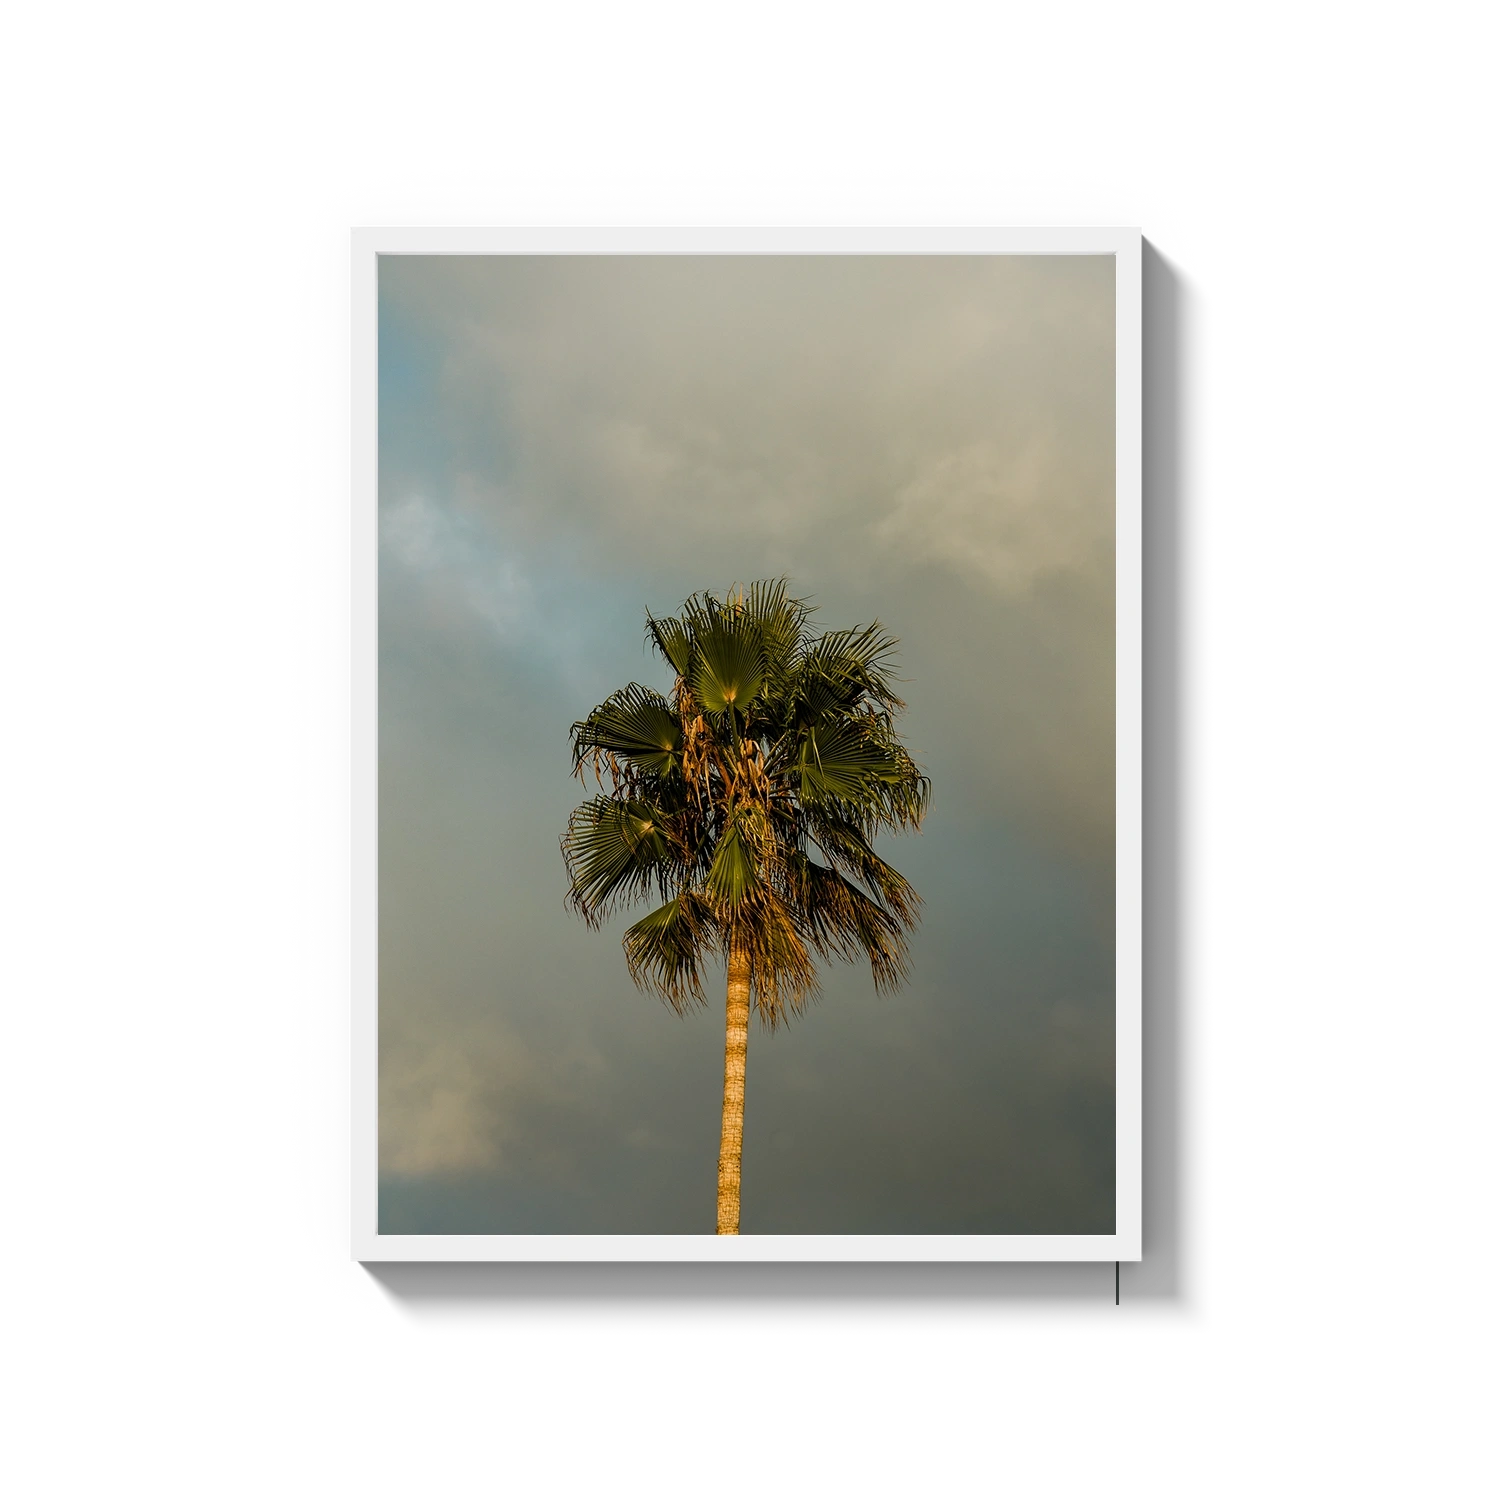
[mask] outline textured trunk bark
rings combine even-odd
[[[732,949],[728,955],[727,972],[725,1062],[720,1152],[718,1170],[717,1233],[737,1235],[739,1231],[741,1167],[750,994],[750,970],[748,954]]]

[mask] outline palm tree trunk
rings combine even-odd
[[[742,949],[730,948],[727,964],[725,1063],[720,1152],[718,1166],[717,1232],[722,1236],[739,1234],[741,1168],[750,992],[749,955]]]

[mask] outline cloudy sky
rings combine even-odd
[[[626,681],[669,684],[643,646],[644,611],[669,612],[693,591],[784,574],[827,629],[878,619],[901,639],[908,742],[936,789],[925,831],[881,846],[926,900],[907,987],[877,997],[867,969],[826,968],[821,1001],[776,1035],[752,1028],[748,1066],[743,1233],[1107,1233],[1113,1231],[1113,261],[1094,257],[383,257],[380,275],[380,1220],[383,1233],[712,1233],[723,1045],[722,1010],[680,1018],[630,985],[618,940],[629,917],[596,934],[566,912],[559,839],[580,788],[569,776],[569,725]]]

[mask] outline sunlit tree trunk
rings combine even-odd
[[[732,948],[728,956],[727,975],[725,1062],[720,1151],[718,1169],[717,1233],[722,1235],[739,1233],[741,1168],[750,995],[750,969],[748,953]]]

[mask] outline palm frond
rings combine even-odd
[[[725,614],[717,623],[695,633],[692,684],[696,697],[708,713],[717,715],[733,709],[748,712],[765,679],[765,653],[759,629],[752,621]]]
[[[900,780],[904,768],[888,746],[856,719],[844,719],[824,728],[810,727],[800,736],[794,765],[803,799],[812,803],[833,799],[858,804],[879,800],[881,786]]]
[[[830,681],[847,684],[882,707],[898,711],[903,705],[892,684],[894,680],[888,668],[899,643],[876,622],[869,625],[828,632],[810,643],[805,654],[806,664]]]
[[[785,578],[754,583],[743,592],[742,613],[760,630],[767,680],[777,695],[784,694],[800,664],[806,640],[806,623],[814,608],[804,600],[789,597]]]
[[[877,620],[869,624],[825,632],[809,644],[807,657],[828,669],[840,666],[847,670],[854,669],[868,671],[876,668],[896,651],[899,642],[885,632]]]
[[[631,926],[624,934],[623,942],[628,968],[634,983],[663,997],[678,1013],[706,1004],[701,982],[701,960],[715,943],[714,929],[706,905],[692,891],[683,891]]]
[[[710,591],[704,590],[684,601],[679,619],[691,639],[695,640],[702,634],[718,627],[723,623],[727,610],[726,604]]]
[[[909,924],[831,868],[806,859],[801,864],[797,907],[813,947],[822,956],[854,961],[864,957],[870,963],[875,984],[880,991],[896,988],[907,975],[908,950],[905,933]]]
[[[620,903],[640,898],[655,887],[665,894],[671,878],[672,849],[663,832],[659,811],[646,803],[634,801],[620,802],[598,795],[574,810],[561,845],[570,880],[569,903],[595,927]]]
[[[691,635],[682,621],[673,617],[657,618],[647,613],[647,638],[679,677],[687,677],[690,671],[692,648]]]
[[[732,908],[742,902],[757,883],[756,859],[739,818],[731,813],[715,847],[705,882],[705,887],[717,903]]]
[[[882,820],[889,828],[912,831],[919,828],[931,805],[932,785],[930,778],[923,774],[904,747],[897,746],[895,752],[899,774],[882,782],[881,795],[883,806]]]
[[[914,927],[920,917],[921,899],[905,877],[877,855],[860,828],[842,817],[814,815],[808,819],[810,835],[835,870],[851,881],[856,881],[905,928]]]
[[[678,768],[682,737],[680,720],[660,693],[638,684],[631,684],[613,694],[572,728],[573,752],[575,771],[594,755],[621,755],[646,771],[662,777]]]

